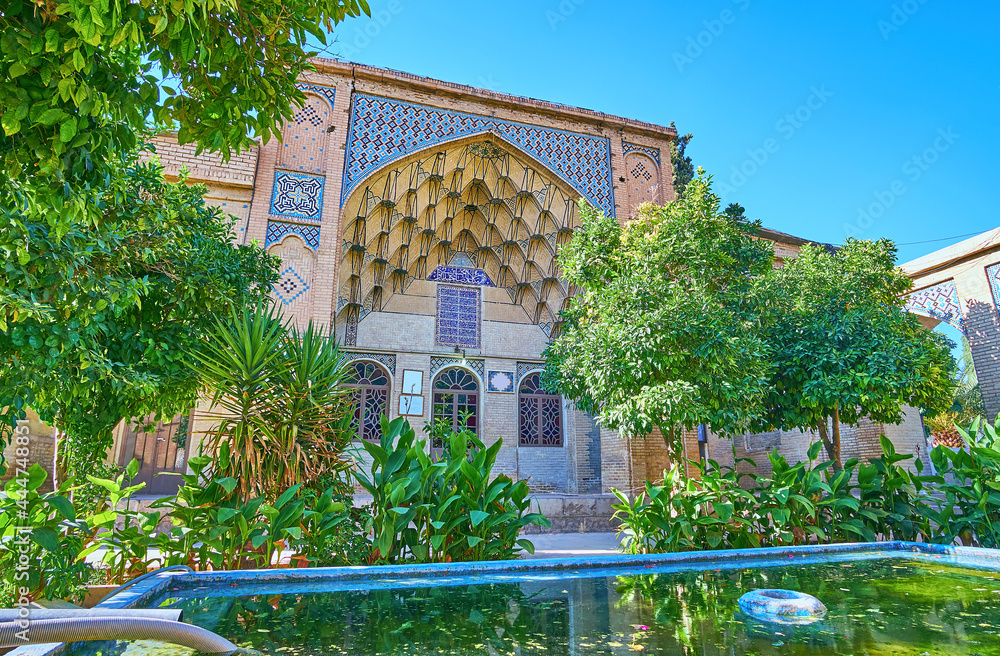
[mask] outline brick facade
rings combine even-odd
[[[965,334],[968,340],[985,407],[986,416],[991,422],[1000,412],[1000,306],[1000,227],[904,264],[902,268],[914,280],[914,289],[908,304],[909,309],[919,315],[925,326],[932,328],[942,321],[949,323]]]
[[[52,470],[55,442],[55,432],[53,428],[40,421],[36,413],[28,409],[25,419],[17,422],[14,432],[15,437],[26,438],[29,442],[25,445],[19,445],[13,440],[3,450],[3,458],[7,468],[0,477],[0,483],[5,483],[15,476],[19,459],[26,458],[29,467],[37,463],[51,475]],[[51,477],[46,480],[41,489],[47,491],[52,489]]]
[[[674,200],[669,152],[675,129],[580,109],[331,60],[315,60],[316,68],[299,82],[307,101],[283,129],[283,137],[223,163],[161,134],[154,145],[168,176],[176,177],[185,166],[192,181],[208,184],[208,198],[239,219],[237,241],[256,242],[283,259],[274,297],[298,324],[314,321],[335,332],[347,352],[385,367],[391,384],[386,414],[397,416],[404,371],[420,371],[423,414],[409,419],[417,429],[432,418],[435,377],[453,366],[469,373],[476,382],[481,435],[488,444],[503,438],[498,468],[514,477],[528,479],[535,492],[582,496],[583,502],[559,501],[565,531],[590,526],[582,517],[592,505],[605,511],[610,488],[638,490],[646,479],[658,479],[668,464],[662,438],[625,441],[564,400],[560,405],[561,445],[519,446],[519,385],[537,368],[569,291],[559,276],[555,255],[579,224],[574,202],[582,196],[624,222],[641,202]],[[464,307],[461,320],[442,309],[439,291],[443,284],[478,290],[476,307]],[[775,242],[777,264],[795,256],[805,240],[766,230],[761,237]],[[869,455],[872,437],[845,428],[845,454]],[[804,456],[810,437],[788,434],[780,448],[792,459]],[[710,455],[725,462],[729,442],[710,438]],[[464,348],[442,338],[442,326],[469,340]],[[698,436],[684,435],[689,457],[698,458]],[[195,414],[195,433],[209,420],[201,410]]]

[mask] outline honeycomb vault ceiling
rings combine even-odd
[[[446,266],[457,258],[484,271],[495,286],[505,288],[512,303],[520,305],[533,322],[549,333],[571,290],[560,279],[555,257],[557,250],[570,239],[578,223],[577,193],[562,180],[501,139],[480,139],[425,151],[371,177],[354,192],[346,204],[336,321],[354,325],[369,312],[383,310],[393,294],[404,293],[414,279],[427,279],[438,266]]]

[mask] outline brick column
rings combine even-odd
[[[983,399],[987,419],[992,422],[1000,412],[1000,315],[994,302],[993,295],[986,273],[987,260],[958,273],[955,277],[956,289],[961,303],[968,340]]]

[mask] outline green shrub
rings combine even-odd
[[[809,462],[791,465],[775,451],[768,456],[773,468],[770,476],[752,476],[710,460],[706,463],[690,462],[700,469],[698,477],[689,478],[676,467],[666,471],[661,485],[647,482],[643,493],[633,498],[616,489],[615,517],[620,521],[624,548],[630,553],[651,553],[706,549],[723,549],[857,541],[898,540],[952,543],[959,537],[964,544],[996,545],[1000,530],[1000,452],[996,448],[996,434],[991,426],[981,432],[978,423],[962,433],[972,446],[970,452],[935,448],[931,455],[938,474],[923,476],[923,462],[914,462],[915,473],[900,465],[914,456],[897,454],[891,441],[881,436],[882,455],[865,465],[851,458],[836,472],[832,462],[815,463],[822,444],[812,444],[808,453]],[[945,484],[947,474],[956,482]]]
[[[185,564],[197,570],[266,568],[276,564],[276,556],[285,548],[294,550],[298,546],[309,547],[336,527],[335,516],[343,517],[343,505],[332,501],[332,491],[311,497],[309,508],[299,483],[284,489],[273,502],[261,496],[243,500],[236,478],[209,475],[214,459],[201,455],[188,460],[194,474],[184,475],[184,484],[175,496],[158,500],[150,507],[166,509],[174,525],[168,533],[157,534],[153,542],[161,551],[162,565]],[[223,442],[218,455],[219,470],[228,470],[229,448]]]
[[[1000,445],[995,427],[976,418],[966,430],[959,427],[959,433],[968,449],[953,450],[937,446],[930,455],[937,471],[947,482],[939,487],[945,498],[941,501],[937,521],[940,527],[939,542],[950,543],[959,538],[963,544],[993,548],[1000,548]]]
[[[323,531],[319,533],[308,531],[308,536],[312,541],[303,543],[299,553],[307,557],[311,565],[324,566],[360,565],[366,563],[371,551],[371,547],[365,531],[367,514],[362,509],[354,507],[354,489],[350,477],[342,472],[329,472],[319,477],[311,486],[303,488],[303,494],[307,499],[307,507],[311,507],[314,499],[329,491],[331,502],[342,505],[343,510],[335,511],[335,514],[344,515],[344,519],[338,522],[336,530]]]
[[[506,475],[492,476],[502,439],[488,448],[467,428],[454,431],[442,424],[429,427],[432,436],[442,439],[446,445],[439,459],[427,454],[427,441],[416,439],[415,432],[403,417],[388,421],[383,417],[380,444],[365,442],[363,446],[372,459],[369,471],[357,471],[358,482],[373,496],[367,528],[373,537],[369,563],[391,563],[409,560],[420,562],[448,562],[464,560],[491,560],[512,558],[522,549],[533,552],[531,541],[518,538],[520,529],[529,524],[549,526],[548,520],[538,513],[529,513],[528,486],[524,481],[514,482]]]
[[[22,475],[16,476],[6,483],[0,499],[0,578],[4,582],[0,606],[11,607],[23,588],[31,599],[60,597],[80,600],[94,574],[94,567],[78,558],[92,538],[93,532],[85,519],[81,517],[69,499],[73,481],[64,481],[57,490],[50,492],[38,491],[49,476],[36,462]]]
[[[217,474],[236,480],[240,496],[247,501],[258,495],[273,500],[293,485],[313,482],[322,474],[346,470],[351,463],[345,452],[354,436],[348,426],[353,415],[351,390],[344,387],[346,373],[341,364],[341,353],[334,337],[323,335],[321,328],[311,323],[303,330],[296,329],[272,304],[245,310],[216,323],[210,336],[196,354],[197,368],[211,396],[216,426],[205,435],[205,443],[214,453],[224,444],[228,446],[230,457],[217,463]]]

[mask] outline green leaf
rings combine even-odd
[[[473,527],[476,527],[483,523],[489,516],[489,513],[483,511],[477,510],[471,510],[470,515],[471,523]]]
[[[66,519],[72,521],[76,520],[76,512],[74,506],[66,497],[60,496],[46,498],[46,502],[56,510],[61,515]]]
[[[58,534],[54,529],[47,527],[38,527],[31,530],[31,540],[47,551],[54,552],[58,551],[60,546]]]
[[[222,478],[216,479],[214,482],[224,489],[227,494],[231,494],[235,489],[238,484],[238,480],[233,477],[226,477]]]
[[[93,527],[98,527],[105,526],[115,521],[117,517],[117,511],[113,510],[108,510],[88,518],[88,524]]]
[[[49,126],[54,125],[69,118],[68,114],[63,110],[56,108],[51,108],[42,113],[37,120],[38,123]]]
[[[60,127],[60,140],[65,143],[73,140],[77,133],[77,123],[75,118],[69,117],[68,119],[64,120]]]

